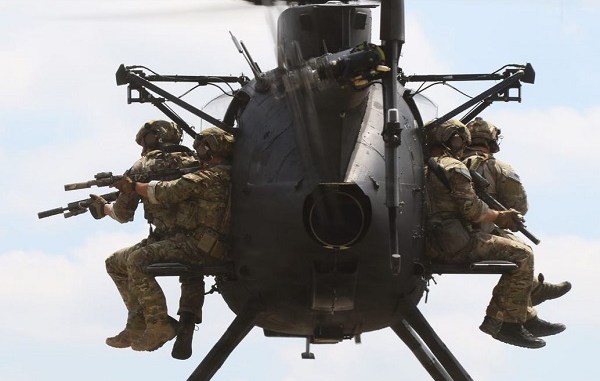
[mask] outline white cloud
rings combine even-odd
[[[591,11],[599,11],[600,9],[600,4],[595,0],[581,0],[578,2],[580,3],[583,9]]]
[[[0,102],[5,107],[14,107],[22,104],[27,101],[33,82],[33,74],[34,68],[32,64],[33,60],[21,49],[17,47],[4,47],[0,49],[0,71],[6,74],[3,83],[3,88],[0,94]],[[0,128],[0,133],[4,130]]]
[[[594,161],[590,159],[590,154],[596,150],[597,144],[600,139],[600,130],[595,128],[596,122],[600,116],[600,106],[586,110],[580,110],[564,107],[556,107],[548,109],[536,109],[520,110],[516,108],[509,111],[493,111],[483,116],[501,128],[504,138],[501,144],[501,152],[496,156],[511,163],[529,186],[549,185],[573,187],[573,182],[594,181],[588,174],[595,173]],[[567,173],[570,181],[564,181]]]
[[[114,306],[121,308],[118,294],[104,267],[104,259],[119,247],[131,245],[139,239],[139,235],[109,234],[95,234],[87,240],[83,246],[70,248],[68,252],[60,254],[52,254],[40,252],[13,251],[0,254],[0,304],[11,307],[0,317],[3,334],[6,340],[10,338],[31,338],[36,340],[61,342],[67,336],[76,342],[97,341],[99,335],[106,334],[106,316],[124,315],[123,311],[118,311]]]

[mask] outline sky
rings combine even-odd
[[[147,234],[147,226],[140,212],[133,223],[120,225],[109,219],[95,221],[87,214],[67,219],[58,216],[39,220],[36,213],[88,197],[86,192],[64,192],[63,184],[87,180],[100,171],[124,172],[140,155],[133,136],[145,121],[164,117],[152,105],[126,104],[126,88],[116,86],[114,74],[120,64],[142,64],[162,74],[217,75],[252,74],[232,43],[228,31],[243,40],[263,70],[276,67],[271,23],[276,13],[240,0],[176,0],[170,1],[114,0],[0,0],[0,119],[0,162],[3,174],[0,242],[0,379],[6,381],[95,380],[185,380],[235,317],[217,293],[206,297],[203,323],[195,334],[193,357],[185,362],[170,358],[170,344],[150,354],[106,347],[104,340],[122,330],[126,316],[124,307],[104,267],[104,259],[114,251],[139,241]],[[538,350],[519,349],[496,341],[478,330],[497,275],[443,275],[431,284],[427,303],[421,300],[420,309],[474,380],[596,380],[597,344],[600,340],[600,304],[595,281],[600,263],[600,210],[596,192],[600,185],[596,156],[600,132],[597,126],[600,115],[600,55],[598,51],[600,3],[593,0],[476,1],[472,0],[406,0],[406,40],[399,63],[406,74],[490,73],[507,64],[531,62],[536,71],[536,84],[522,86],[522,103],[496,103],[481,115],[503,130],[500,158],[511,163],[522,179],[529,196],[528,228],[543,241],[535,247],[536,267],[550,282],[571,281],[574,289],[563,298],[538,306],[540,318],[568,325],[565,333],[547,338],[547,346]],[[282,380],[428,380],[428,376],[413,355],[390,329],[363,334],[360,346],[350,342],[312,347],[316,360],[302,360],[303,340],[265,338],[257,327],[239,345],[213,379],[220,381]],[[438,104],[440,116],[467,99],[446,86],[436,86],[424,93]],[[175,311],[179,293],[176,278],[160,278],[171,310]],[[200,106],[220,93],[216,88],[201,88],[185,98]],[[491,84],[457,85],[473,96]],[[199,129],[203,125],[196,117],[186,120]],[[378,28],[374,27],[373,42],[379,42]]]

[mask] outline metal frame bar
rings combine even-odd
[[[435,381],[453,381],[450,376],[416,333],[404,319],[401,322],[391,327],[393,331],[397,334],[412,352],[422,365]]]
[[[213,347],[186,381],[207,381],[211,379],[218,370],[224,363],[229,355],[246,336],[255,325],[255,320],[260,311],[256,303],[250,300],[236,317],[220,339]]]
[[[402,298],[398,307],[403,320],[391,328],[402,338],[399,334],[406,335],[407,328],[400,325],[408,324],[417,334],[450,377],[450,380],[457,381],[474,381],[471,377],[443,342],[421,313],[417,306]],[[429,372],[436,365],[430,365],[428,361],[432,361],[432,357],[422,358],[428,354],[425,350],[417,348],[417,352],[413,351],[421,363],[426,360],[426,368]],[[410,342],[405,342],[408,346]],[[446,380],[442,377],[441,380]]]
[[[179,106],[204,120],[232,134],[234,134],[233,127],[228,125],[186,102],[172,94],[152,83],[148,80],[126,68],[124,65],[121,64],[116,74],[117,84],[118,85],[128,84],[132,88],[139,91],[140,87],[151,91],[178,105]]]

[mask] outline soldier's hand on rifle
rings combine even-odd
[[[135,183],[131,178],[126,175],[125,175],[111,185],[112,187],[116,188],[121,192],[125,194],[131,193],[135,193]]]
[[[90,199],[91,197],[92,201],[88,208],[90,212],[90,214],[96,219],[100,219],[107,215],[106,214],[104,210],[104,206],[108,203],[105,199],[100,196],[94,195],[95,194],[90,194]]]
[[[515,209],[511,209],[507,210],[498,212],[498,215],[494,222],[499,227],[503,229],[508,229],[512,231],[518,231],[519,226],[524,222],[523,216]]]

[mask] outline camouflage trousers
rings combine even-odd
[[[520,241],[481,232],[476,231],[469,233],[470,238],[466,247],[454,253],[444,253],[435,249],[444,247],[443,241],[428,245],[427,253],[433,260],[445,263],[470,263],[485,260],[502,260],[514,262],[519,268],[509,273],[503,274],[493,290],[491,299],[486,311],[486,315],[504,322],[523,323],[528,317],[528,309],[531,305],[530,298],[532,287],[534,262],[532,249]]]
[[[190,264],[203,264],[214,260],[200,253],[196,247],[197,243],[195,239],[182,234],[178,234],[167,239],[157,240],[151,237],[133,246],[121,249],[111,255],[105,262],[107,272],[114,282],[128,310],[127,326],[134,329],[139,329],[159,321],[164,321],[168,318],[166,300],[163,292],[155,277],[145,274],[144,267],[154,263],[175,262]],[[202,317],[202,307],[204,300],[204,283],[203,276],[180,276],[181,294],[178,314],[189,312],[194,314],[196,322],[200,324]]]
[[[499,227],[494,226],[491,232],[491,234],[513,240],[525,245],[532,248],[524,242],[517,236],[513,234],[508,230],[497,228]],[[531,303],[531,297],[528,303],[527,315],[526,320],[529,320],[537,316],[537,311],[533,307]],[[533,274],[532,281],[532,290],[536,288],[539,284],[539,279]]]

